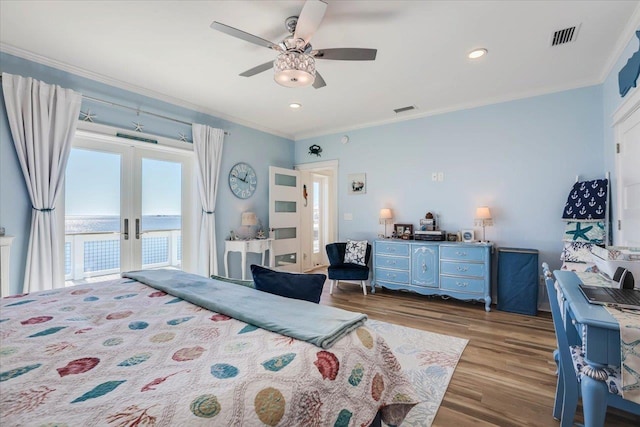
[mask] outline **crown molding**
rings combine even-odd
[[[609,58],[604,67],[599,80],[599,83],[603,83],[613,70],[613,68],[627,46],[635,36],[635,31],[640,29],[640,2],[639,2],[624,28]]]
[[[278,131],[273,129],[264,127],[258,124],[227,115],[190,102],[132,84],[62,62],[46,57],[0,42],[0,51],[15,56],[46,66],[60,70],[101,83],[171,104],[220,119],[267,133],[284,138],[294,140],[293,136]]]

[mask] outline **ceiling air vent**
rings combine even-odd
[[[576,40],[580,25],[559,30],[555,31],[552,36],[551,46],[555,46],[572,42]]]
[[[408,111],[416,109],[416,107],[414,106],[408,106],[406,107],[405,107],[394,109],[394,112],[397,114]]]

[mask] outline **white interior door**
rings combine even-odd
[[[620,245],[627,246],[640,247],[640,108],[638,108],[622,122],[618,124],[618,141],[619,145],[618,164],[618,177],[619,187],[618,198],[620,225]]]
[[[131,143],[104,136],[88,137],[83,135],[74,141],[66,171],[65,198],[65,280],[81,280],[89,277],[104,276],[125,271],[147,268],[171,267],[183,269],[185,259],[190,259],[190,248],[192,199],[192,178],[191,167],[193,152],[184,150],[170,152],[161,147],[148,148],[142,143]]]
[[[273,252],[274,267],[280,270],[296,272],[301,272],[301,262],[300,239],[299,235],[301,218],[300,213],[301,191],[300,172],[293,170],[270,166],[269,171],[269,229],[274,239],[272,248]]]

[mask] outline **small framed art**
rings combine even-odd
[[[413,239],[413,224],[394,224],[394,230],[396,238],[404,239],[406,240]]]
[[[348,174],[348,194],[366,194],[366,173],[357,173],[355,174]]]
[[[467,229],[465,230],[461,230],[461,231],[462,240],[465,242],[474,242],[475,240],[475,234],[473,229]]]

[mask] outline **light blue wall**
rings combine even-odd
[[[224,129],[232,134],[225,137],[217,205],[217,215],[218,263],[222,274],[224,267],[222,260],[225,239],[231,229],[239,228],[241,212],[249,210],[255,211],[264,225],[268,225],[268,169],[269,165],[292,168],[294,149],[293,141],[263,132],[165,102],[121,89],[0,52],[0,72],[32,77],[45,82],[73,89],[86,95],[135,107],[189,122],[196,122]],[[11,290],[15,293],[22,289],[30,223],[31,207],[9,130],[3,96],[0,105],[0,226],[6,227],[6,234],[16,236],[11,249]],[[89,109],[97,115],[96,122],[132,130],[132,120],[144,124],[144,132],[177,139],[180,132],[191,138],[190,126],[145,115],[137,116],[135,112],[83,100],[82,111]],[[232,195],[227,182],[227,176],[231,166],[240,161],[247,162],[254,167],[258,176],[258,187],[255,195],[247,200],[241,200]],[[233,252],[230,256],[230,273],[236,277],[240,277],[239,254]],[[248,262],[258,261],[257,254],[249,254]]]
[[[395,222],[417,224],[428,210],[439,215],[441,228],[449,232],[473,228],[475,208],[482,205],[490,206],[495,225],[487,228],[487,238],[500,247],[518,247],[539,249],[541,261],[546,261],[554,268],[559,267],[563,230],[561,216],[567,195],[577,176],[587,179],[603,176],[603,159],[602,86],[584,88],[348,132],[349,144],[340,143],[341,134],[329,135],[296,142],[296,164],[335,159],[339,160],[339,239],[373,239],[383,229],[378,223],[378,212],[383,207],[394,208]],[[366,195],[349,195],[347,191],[347,174],[366,172],[367,186]],[[318,143],[323,149],[321,159],[308,154],[308,146]],[[432,172],[444,172],[444,182],[432,182]],[[344,220],[344,213],[353,213],[353,221]]]
[[[615,172],[616,168],[615,163],[615,140],[614,129],[612,126],[612,117],[615,112],[625,100],[629,98],[634,91],[638,90],[638,88],[633,88],[626,94],[625,99],[621,97],[619,92],[618,73],[625,65],[634,52],[638,51],[639,45],[639,39],[634,35],[616,62],[603,84],[603,98],[604,146],[604,169],[611,172],[612,180],[612,210],[613,218],[616,218],[617,210],[617,193],[618,183],[615,177]],[[614,234],[613,235],[615,244],[618,234],[617,227],[613,227]]]

